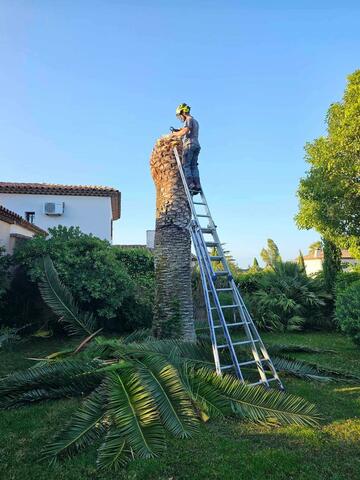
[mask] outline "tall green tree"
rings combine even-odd
[[[348,76],[348,81],[342,101],[332,104],[329,109],[326,117],[327,129],[327,135],[319,137],[305,146],[306,160],[309,164],[310,168],[305,178],[301,179],[298,191],[299,203],[299,211],[296,217],[296,222],[299,228],[307,229],[314,228],[324,237],[341,247],[349,248],[353,255],[360,258],[360,186],[359,182],[360,174],[360,69]]]
[[[306,274],[306,270],[304,258],[301,250],[299,250],[299,255],[297,261],[297,263],[301,272]]]
[[[324,254],[323,269],[324,283],[327,291],[332,292],[334,288],[337,274],[341,271],[341,251],[336,244],[326,239],[323,239],[323,250]]]
[[[281,258],[278,247],[275,242],[271,239],[267,239],[267,248],[263,248],[260,253],[261,257],[265,263],[266,267],[274,267],[277,263],[281,261]]]

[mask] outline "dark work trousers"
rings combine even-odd
[[[200,146],[196,145],[185,145],[183,148],[182,162],[184,173],[188,186],[200,188],[200,182],[198,164],[198,158],[201,148]]]

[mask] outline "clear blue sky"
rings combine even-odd
[[[324,121],[328,106],[341,98],[347,75],[360,67],[360,10],[356,1],[249,1],[71,0],[0,0],[0,179],[10,181],[108,185],[122,191],[122,217],[115,225],[115,243],[145,243],[145,230],[154,228],[155,193],[149,170],[149,157],[155,140],[177,122],[174,111],[177,104],[187,101],[200,124],[202,150],[200,160],[202,182],[219,229],[220,237],[242,266],[247,266],[271,237],[278,243],[283,258],[291,259],[320,237],[315,232],[298,231],[292,219],[297,210],[296,188],[307,167],[303,158],[303,144],[326,132]]]

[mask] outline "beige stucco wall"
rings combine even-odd
[[[322,259],[318,258],[320,259],[305,260],[307,259],[304,260],[306,272],[307,276],[308,275],[314,274],[322,270]]]
[[[315,274],[316,273],[321,272],[323,268],[322,263],[322,259],[318,258],[320,259],[304,260],[307,275]],[[360,262],[359,261],[355,259],[342,259],[341,262],[344,268],[346,269],[353,265],[354,265]]]
[[[16,241],[16,238],[11,236],[11,234],[16,234],[24,236],[29,238],[34,237],[35,233],[20,225],[10,224],[0,219],[0,245],[5,247],[6,253],[12,254],[13,252]]]
[[[9,249],[10,229],[10,224],[7,223],[1,220],[0,221],[0,245],[1,247],[5,247],[6,252],[8,253]]]

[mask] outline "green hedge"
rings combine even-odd
[[[41,279],[42,271],[38,259],[45,255],[49,255],[53,261],[61,279],[69,289],[81,308],[93,312],[98,317],[100,324],[106,330],[122,332],[152,325],[152,301],[154,285],[153,261],[151,253],[145,249],[125,250],[114,247],[107,241],[82,233],[78,228],[60,226],[49,230],[51,236],[47,238],[35,237],[21,245],[14,254],[14,262],[19,266],[22,273],[22,287],[20,292],[19,285],[13,282],[4,314],[8,324],[17,318],[17,324],[35,322],[38,326],[51,314],[42,305],[37,289],[37,282]],[[11,301],[20,295],[24,296],[22,303],[34,303],[27,313],[20,312],[20,322],[16,310],[20,308],[19,301]]]

